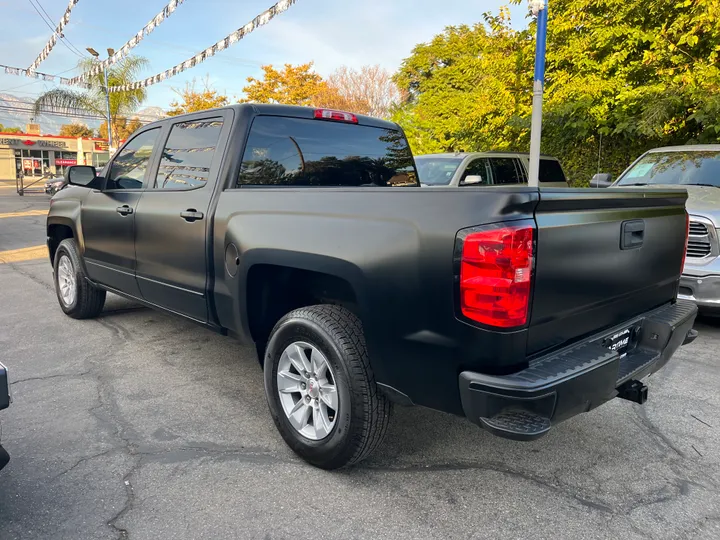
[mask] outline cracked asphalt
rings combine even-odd
[[[396,408],[385,444],[369,459],[350,471],[326,472],[308,466],[288,450],[275,429],[265,404],[262,375],[253,352],[230,339],[111,296],[98,320],[76,321],[63,315],[54,296],[49,261],[42,259],[0,265],[0,360],[9,367],[14,402],[0,414],[3,444],[11,454],[11,462],[0,474],[0,539],[259,539],[314,538],[321,539],[574,538],[720,538],[720,322],[701,320],[699,340],[680,350],[664,370],[649,379],[649,401],[642,407],[618,400],[557,426],[547,437],[529,444],[496,439],[463,419],[419,408]],[[0,251],[44,244],[44,216],[0,219]],[[48,208],[47,196],[18,197],[10,190],[0,191],[0,213]]]

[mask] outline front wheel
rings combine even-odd
[[[106,297],[106,292],[94,286],[87,279],[81,261],[76,242],[73,238],[63,240],[59,245],[55,254],[54,263],[54,277],[56,292],[61,309],[69,316],[78,319],[94,318],[102,311]]]
[[[279,321],[271,334],[265,354],[264,367],[266,396],[273,419],[285,442],[301,457],[313,465],[326,469],[335,469],[356,463],[368,456],[381,442],[387,429],[391,412],[391,403],[378,389],[369,362],[361,323],[356,316],[344,308],[328,305],[318,305],[295,310]]]

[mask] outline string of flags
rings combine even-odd
[[[74,84],[86,80],[94,75],[100,73],[107,67],[117,62],[123,58],[147,36],[176,10],[185,0],[171,0],[164,8],[135,35],[129,40],[113,55],[107,59],[94,65],[90,70],[70,79],[70,84]]]
[[[70,0],[68,5],[54,32],[45,46],[35,60],[27,70],[31,73],[35,71],[40,64],[46,59],[57,42],[58,36],[62,37],[62,31],[69,21],[71,12],[74,7],[80,0]]]
[[[179,64],[163,72],[143,80],[119,86],[113,86],[109,88],[109,92],[118,92],[135,90],[156,84],[194,67],[223,50],[238,42],[257,28],[266,24],[276,16],[290,8],[298,0],[281,0],[274,5],[256,17],[244,26],[236,30],[210,47]]]
[[[19,68],[0,64],[0,68],[3,68],[5,74],[17,75],[18,76],[24,76],[51,82],[57,82],[64,85],[73,85],[88,89],[92,86],[90,84],[82,82],[72,83],[70,79],[63,77],[30,70],[28,69]]]

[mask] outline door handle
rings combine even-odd
[[[117,213],[118,213],[124,216],[128,215],[133,213],[133,208],[132,208],[127,205],[126,205],[121,206],[116,208]]]
[[[188,209],[188,210],[181,212],[180,215],[186,221],[191,223],[197,220],[201,220],[204,218],[204,214],[194,209]]]

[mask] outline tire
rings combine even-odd
[[[277,323],[270,336],[264,358],[265,391],[270,411],[277,428],[285,441],[292,450],[310,464],[327,470],[336,469],[357,463],[372,453],[381,443],[387,430],[392,408],[391,402],[379,391],[369,362],[361,322],[355,315],[342,307],[330,305],[317,305],[291,311]],[[281,365],[293,364],[287,351],[297,351],[297,343],[307,358],[324,358],[328,367],[325,371],[325,383],[321,383],[320,368],[307,380],[305,399],[310,398],[312,382],[317,375],[317,389],[320,398],[312,399],[312,427],[309,422],[302,434],[293,424],[287,412],[291,400],[304,394],[279,393],[279,385],[288,382],[285,378],[279,383],[278,370]],[[324,388],[330,389],[334,384],[337,401],[328,400]],[[327,434],[318,440],[313,440],[313,435]],[[335,410],[324,402],[337,403]],[[332,427],[328,430],[325,418],[331,421]],[[301,424],[301,417],[295,416],[294,421]],[[320,352],[320,356],[314,356],[314,349]],[[282,370],[281,374],[287,376],[288,370]],[[316,362],[310,361],[314,371]],[[290,368],[293,376],[297,370]]]
[[[102,312],[106,297],[106,291],[96,287],[89,282],[85,273],[79,253],[76,241],[72,238],[61,241],[56,251],[54,261],[54,281],[56,293],[60,306],[64,313],[73,318],[78,319],[94,318]],[[74,295],[63,294],[68,290],[62,287],[67,284],[66,276],[74,280]]]

